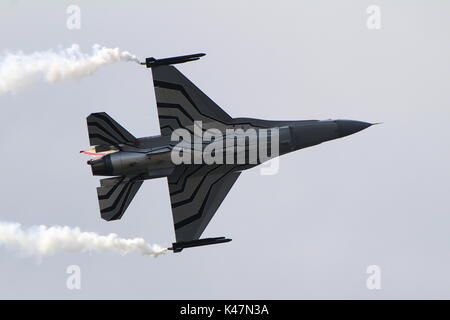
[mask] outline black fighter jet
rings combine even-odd
[[[90,144],[94,148],[83,152],[95,157],[88,161],[94,176],[111,176],[101,180],[97,191],[101,215],[107,221],[120,219],[139,189],[144,180],[166,177],[169,189],[176,240],[170,249],[177,253],[185,248],[232,241],[224,237],[199,239],[201,235],[242,171],[256,166],[277,156],[339,138],[358,132],[372,125],[371,123],[349,120],[325,120],[275,121],[246,118],[233,118],[223,110],[172,65],[196,60],[205,54],[190,55],[163,59],[148,58],[142,64],[152,70],[161,134],[156,136],[136,138],[108,115],[104,112],[88,115],[87,121]]]

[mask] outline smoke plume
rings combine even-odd
[[[97,44],[93,46],[91,55],[81,52],[79,45],[73,44],[71,47],[57,51],[50,50],[29,54],[25,54],[21,51],[14,53],[7,53],[0,56],[0,95],[10,92],[15,93],[28,86],[38,81],[43,80],[51,83],[58,82],[68,79],[79,79],[89,75],[105,65],[121,61],[140,63],[137,57],[126,51],[122,51],[118,48],[109,48],[103,47]]]
[[[92,232],[83,232],[78,228],[72,228],[65,226],[53,226],[49,227],[41,225],[23,229],[19,223],[0,222],[0,247],[5,247],[9,249],[18,251],[25,255],[36,256],[40,257],[54,254],[60,251],[73,253],[84,252],[114,252],[124,255],[132,252],[136,252],[144,256],[156,256],[166,253],[167,249],[159,246],[148,244],[143,238],[123,239],[112,233],[106,236],[99,235]]]

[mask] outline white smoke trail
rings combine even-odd
[[[56,254],[59,251],[74,253],[95,251],[104,252],[115,252],[123,255],[128,253],[135,252],[145,256],[156,256],[166,253],[167,249],[163,248],[158,245],[149,245],[143,238],[126,239],[120,238],[115,234],[112,233],[106,236],[102,236],[92,232],[83,232],[78,228],[74,228],[58,226],[47,227],[42,225],[38,226],[33,226],[27,229],[23,229],[19,223],[0,222],[0,245],[10,249],[17,250],[26,255],[42,257],[41,256]]]
[[[51,50],[33,53],[26,55],[22,51],[15,53],[7,53],[0,56],[0,95],[7,93],[7,92],[16,93],[25,87],[37,81],[42,80],[49,82],[58,82],[67,79],[79,79],[91,74],[101,67],[105,65],[120,61],[130,61],[139,63],[137,57],[126,51],[122,51],[118,48],[109,48],[103,47],[97,44],[92,47],[92,54],[88,54],[81,52],[79,45],[74,44],[70,47],[65,49],[61,49],[57,52]]]

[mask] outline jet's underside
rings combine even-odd
[[[232,240],[223,237],[199,239],[203,232],[243,170],[253,167],[276,156],[331,140],[343,137],[367,128],[371,124],[359,121],[343,120],[331,120],[275,121],[245,118],[233,118],[225,112],[171,64],[196,60],[204,54],[162,59],[147,58],[146,64],[152,71],[161,136],[136,138],[106,113],[94,113],[88,116],[87,121],[90,144],[95,149],[85,152],[95,157],[89,161],[94,175],[111,177],[100,180],[100,185],[97,189],[101,217],[107,221],[120,219],[138,191],[144,180],[167,177],[176,239],[171,249],[178,253],[185,248],[227,242]],[[184,162],[178,163],[181,158]]]

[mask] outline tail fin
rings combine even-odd
[[[117,220],[121,218],[136,194],[144,181],[140,180],[140,176],[130,177],[126,177],[121,177],[109,178],[100,180],[101,186],[97,188],[97,192],[102,220],[103,219],[108,221],[113,220]]]
[[[96,151],[99,152],[111,149],[112,147],[120,149],[124,145],[135,146],[137,139],[113,119],[105,112],[93,113],[87,117],[87,121],[90,144],[92,146],[96,146]]]

